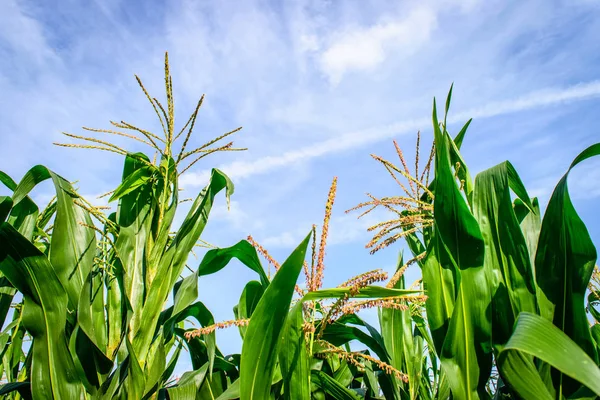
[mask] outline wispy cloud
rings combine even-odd
[[[236,188],[230,213],[224,209],[221,195],[202,238],[228,246],[250,233],[274,246],[284,256],[322,216],[321,209],[331,176],[341,176],[337,203],[349,207],[359,202],[364,191],[386,194],[396,189],[379,166],[369,160],[368,152],[394,152],[389,146],[375,149],[376,142],[430,127],[431,96],[446,90],[451,81],[456,84],[451,121],[459,123],[471,117],[487,122],[476,125],[464,152],[470,166],[484,167],[500,157],[528,167],[518,170],[532,191],[549,192],[577,149],[596,139],[599,97],[600,11],[596,1],[574,0],[485,1],[481,0],[423,0],[418,2],[297,0],[293,2],[265,2],[261,0],[205,2],[184,0],[136,2],[109,0],[82,5],[73,1],[4,0],[0,18],[0,168],[17,179],[32,165],[43,163],[71,180],[79,180],[81,192],[94,194],[116,188],[121,174],[122,159],[112,155],[56,149],[51,143],[58,140],[61,130],[76,133],[80,126],[107,127],[109,120],[122,119],[156,132],[161,128],[132,76],[138,73],[153,96],[164,94],[162,67],[164,51],[169,50],[173,75],[177,125],[184,123],[200,95],[207,94],[190,148],[241,125],[245,128],[235,139],[237,145],[250,148],[249,152],[217,155],[183,178],[182,184],[193,198],[207,181],[208,173],[199,169],[218,165],[235,180]],[[331,228],[332,251],[328,263],[344,267],[330,270],[336,283],[361,270],[365,264],[393,265],[397,254],[394,250],[371,257],[359,242],[370,238],[364,221],[334,216]],[[573,195],[596,196],[596,178],[592,161],[575,169],[571,182]],[[244,283],[237,271],[207,279],[213,292],[242,289]],[[228,319],[237,295],[228,303],[206,301],[217,319]],[[225,352],[238,352],[235,332],[220,344]],[[146,150],[119,141],[133,151]],[[569,150],[557,163],[557,151]],[[589,178],[579,189],[576,180]],[[469,154],[470,146],[477,147],[477,154]],[[42,185],[38,193],[52,191]]]
[[[365,144],[379,141],[399,135],[413,132],[419,129],[429,126],[430,120],[426,118],[408,120],[385,126],[343,134],[338,137],[330,139],[276,156],[266,156],[254,161],[240,162],[235,162],[219,167],[232,177],[237,179],[246,178],[292,164],[355,148]],[[577,101],[581,101],[600,96],[600,81],[593,81],[561,89],[547,89],[528,94],[514,99],[490,103],[484,106],[453,114],[448,118],[449,123],[463,122],[470,118],[485,119],[548,106],[552,106]],[[209,171],[196,172],[183,177],[183,185],[190,187],[203,185],[209,177]]]
[[[371,72],[385,61],[388,54],[393,51],[399,51],[408,56],[427,43],[437,22],[437,16],[432,6],[422,5],[411,10],[405,18],[397,20],[382,22],[365,28],[355,27],[347,27],[343,30],[335,33],[329,45],[319,56],[320,66],[333,84],[338,84],[346,72],[353,70],[367,72]]]

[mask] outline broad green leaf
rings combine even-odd
[[[172,314],[175,315],[188,306],[198,297],[198,276],[209,275],[217,272],[224,268],[233,258],[237,258],[241,262],[248,267],[258,273],[263,287],[268,286],[269,281],[261,265],[254,247],[248,242],[244,240],[228,248],[211,249],[204,256],[196,272],[186,277],[180,281],[175,294],[173,310]]]
[[[573,341],[579,345],[594,362],[598,361],[597,350],[592,338],[584,304],[587,288],[597,257],[597,252],[584,223],[578,215],[570,199],[567,181],[570,170],[581,162],[589,158],[600,154],[600,143],[589,147],[577,156],[554,190],[543,218],[536,256],[536,278],[539,289],[539,300],[541,315],[567,334]],[[554,380],[555,387],[560,387],[560,394],[568,396],[578,390],[578,384],[567,378],[563,379],[559,373]]]
[[[36,185],[48,179],[52,180],[56,192],[57,202],[56,214],[51,242],[49,260],[68,296],[69,319],[75,316],[82,286],[92,266],[96,246],[95,233],[88,227],[94,225],[88,212],[74,202],[79,198],[70,183],[60,176],[41,165],[37,165],[29,170],[18,185],[13,194],[13,201],[16,207],[22,200],[27,202],[26,197]]]
[[[146,376],[137,356],[133,347],[126,338],[125,342],[128,353],[128,371],[124,386],[127,392],[127,398],[136,399],[141,399],[143,398],[146,381]]]
[[[232,383],[225,392],[224,392],[215,400],[232,400],[240,398],[240,379],[238,379]]]
[[[225,188],[227,201],[233,192],[233,185],[227,176],[218,170],[213,169],[210,183],[197,197],[178,231],[161,259],[156,275],[162,279],[155,279],[147,290],[148,295],[144,304],[141,319],[149,326],[154,327],[159,318],[162,309],[174,284],[180,275],[191,251],[197,242],[206,225],[216,195]],[[143,329],[139,328],[134,335],[133,345],[136,350],[141,361],[144,362],[154,333],[153,329]]]
[[[11,210],[13,205],[12,198],[8,196],[0,196],[0,223],[5,221]]]
[[[0,271],[0,327],[3,327],[10,309],[13,300],[17,290],[4,275]]]
[[[247,330],[242,349],[240,380],[240,394],[241,400],[262,400],[268,398],[269,394],[280,342],[280,335],[285,323],[297,279],[302,268],[307,246],[311,236],[310,233],[304,240],[293,252],[283,264],[260,300],[254,312]]]
[[[248,241],[243,240],[232,246],[227,248],[211,249],[205,255],[198,268],[197,272],[198,276],[209,275],[217,272],[226,266],[230,262],[232,258],[236,258],[249,268],[258,273],[261,283],[264,287],[268,286],[269,281],[259,260],[255,249]]]
[[[143,186],[147,185],[152,179],[157,172],[155,166],[149,166],[146,164],[141,164],[143,165],[125,177],[125,175],[122,182],[119,186],[113,193],[109,199],[110,202],[117,200]],[[135,162],[139,161],[130,157],[131,161]]]
[[[109,361],[113,358],[113,354],[108,352],[108,341],[105,311],[104,290],[104,280],[100,271],[91,271],[88,275],[82,289],[78,306],[78,314],[77,314],[79,326],[98,350]]]
[[[537,198],[531,198],[531,207],[527,207],[524,202],[517,198],[513,204],[513,209],[518,220],[526,242],[532,268],[533,270],[535,266],[535,259],[540,230],[541,230],[541,212],[539,206],[539,202]]]
[[[173,315],[165,322],[164,327],[166,340],[170,339],[171,335],[175,332],[175,325],[189,317],[193,317],[204,327],[209,326],[215,323],[213,315],[202,302],[198,301]],[[216,351],[216,333],[213,332],[207,335],[203,335],[205,344],[207,349],[207,354],[209,362],[209,374],[213,374],[212,373]]]
[[[583,349],[553,324],[544,318],[534,314],[523,312],[519,316],[512,336],[500,354],[500,363],[502,367],[502,373],[506,380],[517,393],[526,400],[535,400],[543,398],[542,391],[536,393],[532,384],[535,380],[533,374],[525,374],[529,370],[522,368],[515,368],[505,359],[514,352],[521,352],[535,357],[549,364],[566,375],[583,384],[600,396],[600,370],[597,366],[595,361],[586,354]],[[535,388],[541,390],[542,384],[540,379]],[[553,397],[548,394],[545,398],[551,399]]]
[[[0,395],[5,396],[12,392],[18,392],[21,397],[25,400],[29,400],[32,399],[31,393],[30,382],[9,382],[11,383],[6,383],[0,386]]]
[[[115,244],[116,249],[119,259],[117,265],[122,268],[122,284],[125,290],[125,295],[132,311],[131,318],[129,322],[128,337],[130,342],[142,323],[142,312],[146,290],[144,269],[146,248],[151,229],[152,220],[154,216],[155,208],[151,185],[140,186],[120,196],[115,219],[119,227],[119,234]],[[149,162],[148,158],[140,153],[128,155],[125,160],[122,177],[124,183],[138,171],[147,166],[142,160]],[[117,292],[118,287],[114,281],[111,285],[114,289],[111,300],[116,318],[120,312],[117,303],[122,294]],[[116,343],[116,338],[112,337],[111,343]],[[112,324],[118,323],[115,319]]]
[[[179,361],[179,356],[183,347],[183,343],[184,342],[180,341],[176,348],[166,366],[163,372],[161,380],[161,386],[168,382],[172,375],[177,365],[178,359]]]
[[[442,365],[448,377],[454,399],[459,400],[479,399],[488,397],[485,386],[490,375],[492,363],[491,342],[491,323],[488,311],[491,301],[489,276],[483,266],[484,256],[484,244],[479,227],[458,187],[451,167],[449,146],[452,141],[446,131],[442,132],[437,121],[437,112],[434,100],[433,120],[436,148],[435,176],[436,180],[434,206],[435,234],[437,240],[435,244],[437,256],[446,253],[453,268],[460,273],[460,278],[456,300],[440,354]],[[444,321],[438,321],[436,325],[444,326]],[[438,269],[446,267],[438,264]]]
[[[322,389],[328,394],[337,400],[356,400],[361,399],[356,393],[349,389],[343,386],[337,381],[328,375],[321,371],[317,371],[312,374],[312,378],[315,383],[318,387]]]
[[[11,199],[10,204],[9,204],[7,199],[1,201],[0,212],[0,221],[4,222],[9,212],[8,222],[27,239],[31,241],[34,232],[37,218],[38,218],[39,210],[36,204],[27,196],[15,204]],[[0,171],[0,182],[4,184],[8,189],[14,192],[18,185],[17,185],[15,181],[2,171]]]
[[[171,400],[196,400],[196,395],[205,379],[207,374],[208,364],[204,364],[200,369],[193,371],[184,373],[178,382],[177,385],[167,388],[167,391]]]
[[[68,350],[65,331],[68,297],[48,259],[36,248],[5,221],[0,227],[0,269],[7,278],[24,296],[24,305],[22,317],[22,324],[34,338],[30,352],[34,359],[31,374],[32,397],[47,399],[78,399],[82,394],[83,388],[75,370],[71,356]]]
[[[514,210],[510,190],[512,189],[524,205],[530,209],[533,207],[525,188],[514,168],[509,162],[504,162],[477,175],[475,185],[474,206],[475,214],[480,226],[485,245],[484,265],[493,281],[489,284],[493,285],[492,320],[494,325],[493,336],[494,345],[500,348],[509,340],[517,316],[523,311],[537,313],[536,287],[527,243]]]
[[[423,353],[416,355],[415,352],[412,321],[410,307],[405,310],[386,308],[380,308],[378,311],[381,330],[381,335],[390,358],[390,364],[395,368],[401,371],[405,371],[409,375],[408,390],[411,400],[415,400],[418,393],[420,372],[420,362],[419,369],[415,368],[415,363],[419,361],[423,357]],[[405,289],[405,280],[403,275],[394,287],[398,289]],[[400,256],[397,268],[401,268],[404,263]]]
[[[311,396],[309,376],[310,378],[309,357],[303,329],[304,320],[302,312],[303,306],[302,302],[298,302],[292,309],[289,314],[283,329],[279,357],[280,364],[284,386],[284,398],[291,400],[310,400]]]

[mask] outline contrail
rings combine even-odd
[[[256,160],[246,162],[238,161],[218,167],[225,171],[231,178],[243,178],[269,171],[274,167],[280,167],[303,160],[307,160],[357,147],[361,145],[375,142],[401,134],[412,132],[430,124],[431,120],[427,118],[423,118],[404,121],[392,124],[349,133],[279,155],[262,157]],[[455,114],[447,120],[451,123],[463,121],[469,118],[483,119],[549,106],[584,100],[600,96],[600,80],[571,86],[565,89],[549,89],[538,91],[510,100],[490,103],[486,105]],[[199,173],[182,176],[182,185],[186,187],[204,186],[209,176],[208,170]]]

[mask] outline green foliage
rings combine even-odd
[[[380,230],[367,246],[377,252],[404,237],[412,256],[407,262],[401,255],[395,275],[383,286],[388,274],[376,270],[357,275],[335,288],[321,288],[326,240],[337,180],[330,189],[318,250],[316,227],[280,266],[251,237],[226,248],[210,248],[194,270],[187,261],[196,246],[204,246],[201,236],[221,192],[228,202],[235,188],[225,173],[213,168],[209,182],[195,198],[179,226],[174,226],[179,200],[179,176],[210,153],[235,150],[231,144],[210,147],[239,129],[233,130],[193,150],[186,150],[203,98],[181,131],[175,133],[172,85],[167,58],[165,65],[166,108],[139,83],[164,129],[160,136],[122,121],[111,125],[131,132],[84,128],[93,133],[124,136],[150,146],[156,157],[130,152],[98,138],[65,134],[84,143],[60,145],[109,151],[125,157],[121,183],[109,194],[118,211],[108,215],[80,196],[70,182],[44,166],[33,166],[18,183],[0,171],[0,181],[13,195],[0,197],[0,320],[1,396],[18,399],[385,399],[591,399],[600,396],[598,358],[600,346],[600,272],[596,266],[596,249],[568,194],[567,177],[572,168],[600,152],[600,143],[585,149],[574,161],[556,187],[543,217],[537,199],[531,198],[514,167],[507,160],[476,175],[474,180],[460,152],[470,121],[451,139],[446,124],[453,89],[446,100],[443,121],[439,121],[434,100],[433,115],[434,148],[425,169],[416,164],[413,177],[398,146],[402,169],[376,156],[407,194],[377,199],[359,206],[383,206],[395,213],[393,219],[374,226]],[[233,258],[257,274],[257,279],[247,282],[233,311],[234,320],[219,323],[199,298],[198,279],[223,270]],[[218,347],[215,330],[237,325],[243,342],[240,354],[223,355]],[[53,183],[55,196],[42,210],[28,195],[38,184],[47,180]],[[412,263],[422,270],[422,280],[407,287],[403,274]],[[363,308],[378,308],[379,328],[372,326],[358,316]],[[193,368],[177,379],[172,376],[179,359],[187,354]],[[261,264],[259,253],[277,270],[272,280]],[[304,269],[306,290],[296,284]],[[201,327],[191,330],[189,320]]]

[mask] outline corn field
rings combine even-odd
[[[244,400],[293,399],[442,399],[465,400],[490,399],[594,399],[600,397],[600,273],[595,246],[570,199],[567,182],[569,171],[587,159],[600,154],[600,142],[581,151],[556,185],[543,215],[537,199],[530,197],[515,168],[507,161],[476,174],[471,172],[459,153],[471,120],[455,136],[446,131],[452,93],[450,89],[441,118],[434,99],[432,118],[434,141],[425,163],[418,160],[420,135],[417,139],[417,162],[410,169],[397,143],[399,165],[373,155],[391,177],[390,197],[371,197],[348,212],[387,210],[391,218],[368,229],[375,234],[367,246],[372,251],[393,251],[403,240],[411,251],[400,255],[393,277],[381,270],[367,271],[332,288],[323,288],[327,234],[338,181],[333,178],[321,227],[307,225],[305,238],[281,264],[250,236],[226,248],[209,248],[199,263],[189,261],[195,247],[208,246],[201,238],[213,206],[234,196],[234,184],[223,171],[215,169],[178,227],[174,223],[180,202],[178,181],[181,175],[214,152],[245,150],[224,142],[238,127],[193,150],[187,147],[204,97],[184,126],[176,129],[171,74],[165,57],[166,105],[150,95],[136,77],[164,131],[156,134],[124,121],[112,122],[112,129],[83,128],[89,136],[66,134],[70,141],[59,146],[117,153],[123,157],[122,181],[107,196],[118,208],[111,214],[79,195],[72,182],[41,165],[34,166],[18,182],[0,171],[0,181],[12,195],[0,197],[0,317],[1,395],[9,399],[240,399]],[[246,284],[230,321],[215,321],[212,313],[198,298],[199,277],[218,273],[235,258],[257,275]],[[217,329],[238,329],[244,343],[239,354],[222,354],[215,339]],[[50,180],[56,193],[48,204],[37,204],[28,196],[37,185]],[[146,144],[150,154],[129,152],[108,140],[113,134]],[[380,326],[372,326],[360,317],[361,309],[377,309]],[[185,356],[194,368],[174,380],[174,369]],[[420,269],[422,279],[408,284],[403,274],[410,265]],[[271,279],[262,263],[277,271]]]

